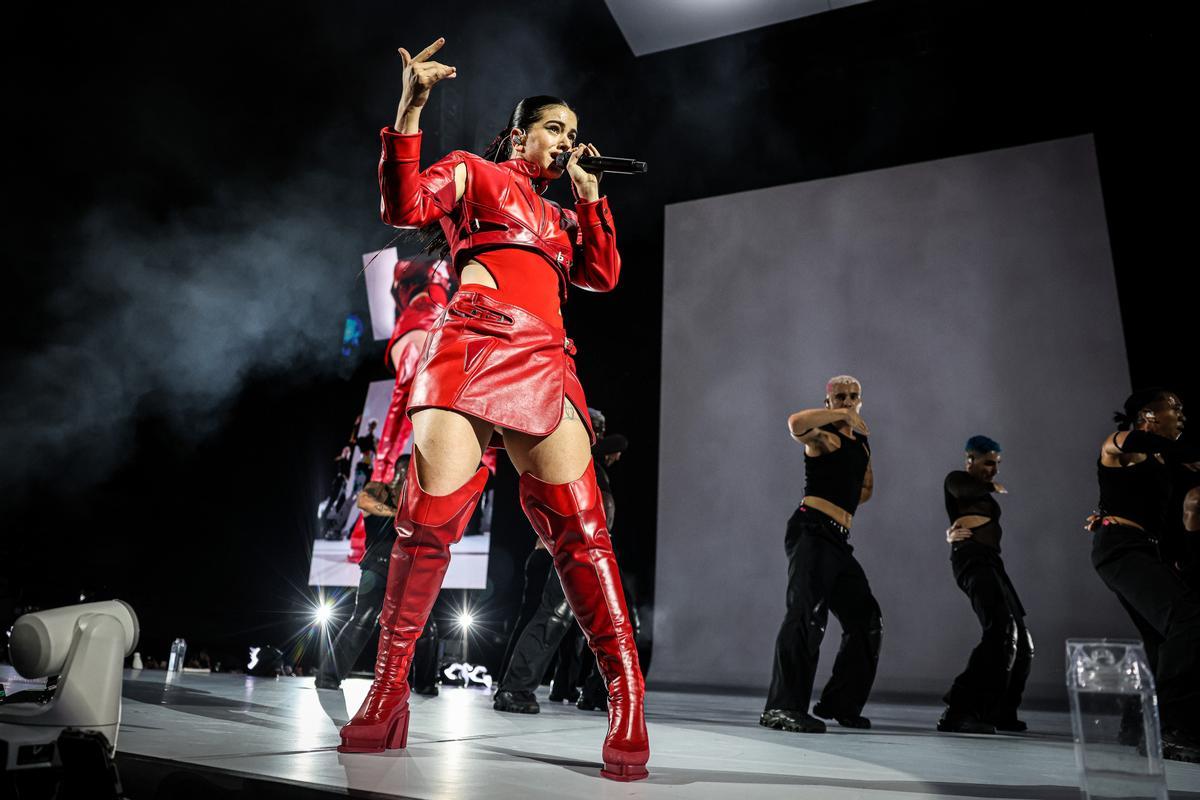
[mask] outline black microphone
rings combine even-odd
[[[647,162],[632,159],[602,156],[598,157],[584,155],[579,158],[577,162],[582,169],[591,173],[605,172],[619,174],[641,174],[647,172]],[[571,154],[568,150],[560,153],[555,157],[555,164],[561,169],[565,170]]]

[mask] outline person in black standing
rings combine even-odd
[[[345,446],[334,461],[334,476],[329,493],[329,498],[325,508],[327,514],[336,514],[344,503],[346,499],[346,488],[349,483],[352,459],[352,446]]]
[[[1099,510],[1089,518],[1087,527],[1093,534],[1091,560],[1098,575],[1116,595],[1142,637],[1156,681],[1164,758],[1200,762],[1200,598],[1163,556],[1161,542],[1179,508],[1171,500],[1170,462],[1200,470],[1200,448],[1178,441],[1185,423],[1182,403],[1174,393],[1156,388],[1134,392],[1115,416],[1119,430],[1103,440],[1098,465],[1100,497]]]
[[[807,713],[828,613],[832,612],[844,631],[832,675],[812,713],[821,718],[836,719],[841,726],[868,729],[871,721],[860,715],[874,681],[882,639],[881,611],[848,540],[854,512],[872,493],[873,483],[867,427],[861,417],[861,382],[845,374],[827,382],[824,408],[797,411],[788,418],[789,434],[805,448],[805,497],[788,522],[785,546],[789,562],[786,614],[777,638],[771,683],[760,725],[794,732],[823,733],[825,724]]]
[[[937,725],[938,731],[985,734],[1026,731],[1027,725],[1016,716],[1034,655],[1033,641],[1024,620],[1025,612],[1000,556],[1001,509],[993,494],[1006,494],[1005,488],[995,480],[1001,458],[1001,446],[989,437],[977,435],[966,441],[966,469],[949,472],[944,483],[944,499],[951,526],[945,534],[951,545],[951,564],[957,585],[968,597],[982,628],[981,638],[969,657],[966,669],[957,677],[943,701],[948,705]]]
[[[351,496],[357,496],[365,484],[370,480],[374,464],[377,444],[375,433],[378,423],[374,418],[368,421],[368,430],[364,433],[359,433],[354,442],[362,455],[355,469],[355,479]]]
[[[333,541],[341,541],[351,506],[348,500],[346,491],[350,481],[353,447],[353,439],[352,444],[344,447],[339,455],[334,461],[334,477],[329,492],[328,498],[320,509],[320,534],[323,539]]]

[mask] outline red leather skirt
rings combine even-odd
[[[594,444],[585,396],[574,365],[575,346],[562,330],[521,308],[470,290],[457,292],[432,328],[412,385],[407,414],[426,408],[450,409],[491,422],[497,426],[537,436],[547,436],[557,428],[562,416],[564,396],[574,405]],[[503,447],[499,435],[495,435],[490,446]]]

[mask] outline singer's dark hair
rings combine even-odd
[[[497,162],[508,160],[512,157],[512,143],[509,134],[513,128],[526,129],[540,121],[547,109],[556,106],[562,106],[574,111],[566,101],[558,97],[546,95],[537,95],[522,99],[516,106],[509,120],[509,124],[498,133],[482,154],[484,158]]]
[[[541,120],[547,109],[557,106],[565,107],[569,110],[574,111],[566,101],[558,97],[547,95],[538,95],[524,98],[518,102],[510,116],[508,125],[500,130],[482,153],[483,158],[498,163],[512,158],[512,140],[510,134],[513,128],[525,130]],[[423,251],[444,258],[449,257],[449,246],[440,224],[436,222],[407,234],[402,234],[401,238],[418,241]]]

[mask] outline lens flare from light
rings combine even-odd
[[[468,632],[474,623],[474,618],[470,612],[463,612],[458,615],[458,623],[461,629]]]
[[[333,604],[330,602],[324,602],[317,606],[314,611],[314,619],[317,624],[321,626],[325,626],[333,616]]]

